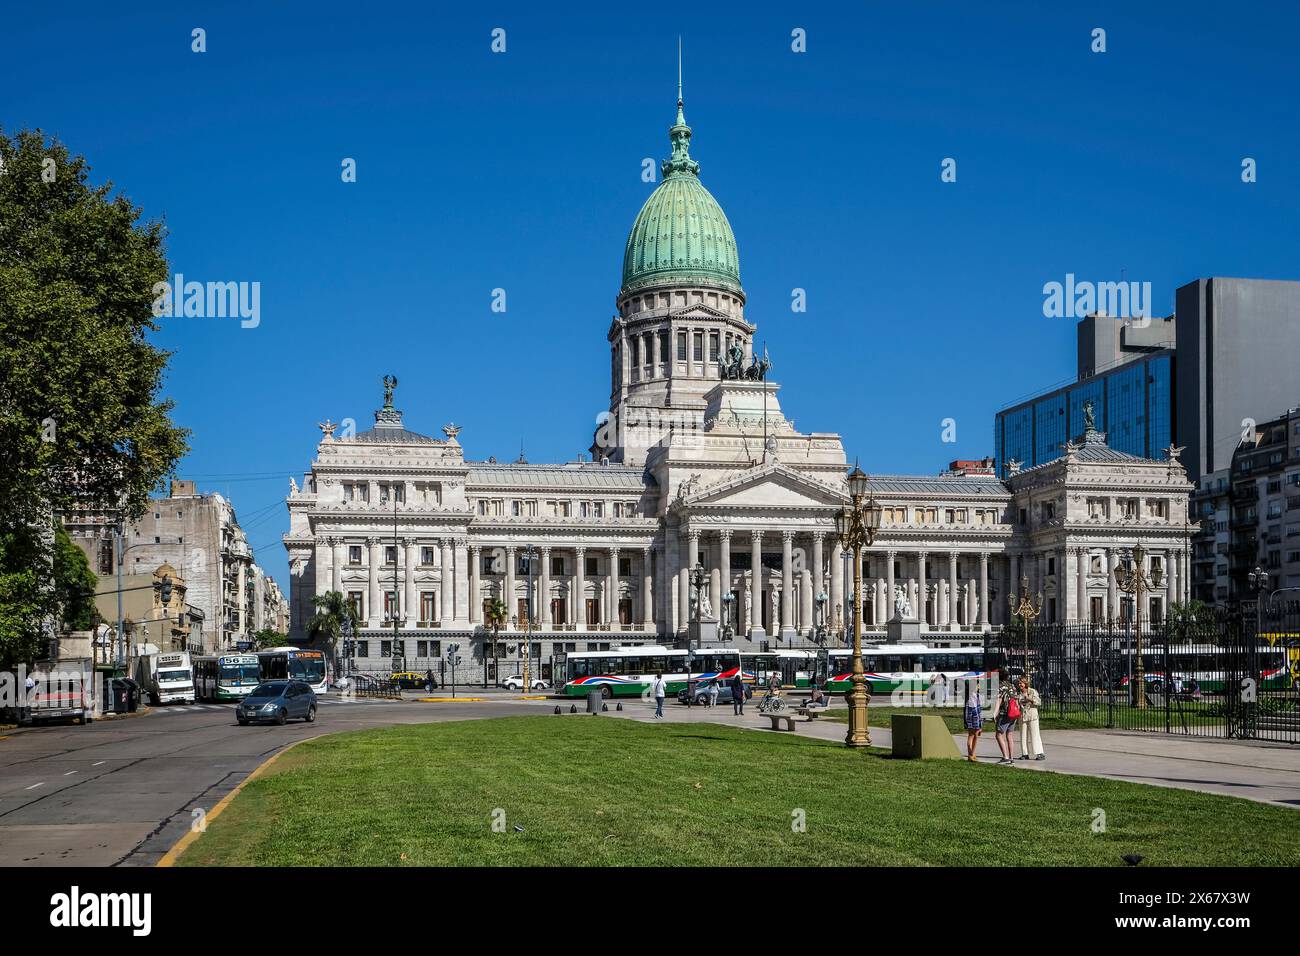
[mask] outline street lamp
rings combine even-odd
[[[720,639],[724,642],[731,641],[734,636],[734,628],[732,622],[732,606],[735,601],[734,595],[729,591],[722,596],[723,612],[723,620],[720,631]]]
[[[820,592],[815,598],[816,611],[813,638],[818,647],[817,653],[818,667],[818,676],[823,687],[829,678],[828,667],[828,650],[826,646],[829,630],[826,620],[829,598],[825,592]]]
[[[1262,601],[1259,595],[1268,588],[1269,578],[1267,571],[1257,565],[1248,573],[1247,578],[1250,591],[1255,595],[1256,621],[1256,641],[1262,629]]]
[[[1029,580],[1027,575],[1021,578],[1020,596],[1012,595],[1009,599],[1012,615],[1020,617],[1023,623],[1024,665],[1024,674],[1032,687],[1032,681],[1029,651],[1029,624],[1041,615],[1043,604],[1043,598],[1041,590],[1037,596],[1037,607],[1031,599],[1029,592]]]
[[[694,593],[694,616],[696,636],[700,633],[699,623],[701,619],[703,589],[707,582],[708,574],[701,561],[697,560],[696,565],[689,571],[689,577]],[[688,704],[693,701],[693,695],[690,691],[690,675],[695,642],[692,641],[690,629],[688,625],[686,645],[686,663],[687,667],[686,680],[688,692]]]
[[[853,595],[860,595],[862,591],[862,571],[861,552],[863,548],[871,546],[880,527],[881,509],[869,495],[869,484],[867,476],[857,465],[847,477],[848,490],[852,504],[841,509],[834,518],[841,546],[853,553]],[[848,694],[849,705],[849,729],[845,740],[846,746],[858,748],[871,746],[867,723],[869,695],[861,653],[861,616],[854,608],[853,631],[852,687]]]
[[[525,627],[526,640],[523,670],[523,685],[525,694],[530,691],[531,633],[534,615],[533,602],[533,580],[536,556],[536,549],[531,543],[527,549],[529,579],[526,622]]]
[[[1135,668],[1136,689],[1135,694],[1135,707],[1146,708],[1145,679],[1145,670],[1143,658],[1142,629],[1143,609],[1148,591],[1160,589],[1163,579],[1163,571],[1159,568],[1153,569],[1149,574],[1144,570],[1146,554],[1145,548],[1139,544],[1132,549],[1132,567],[1123,573],[1117,573],[1117,586],[1126,593],[1133,594],[1136,603],[1135,618],[1135,636],[1134,649],[1136,661]]]

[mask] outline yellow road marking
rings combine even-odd
[[[256,768],[229,793],[218,802],[204,817],[205,829],[206,824],[218,817],[247,784],[261,775],[283,755],[298,745],[323,735],[315,736],[296,741],[275,754]],[[203,832],[191,829],[157,862],[156,867],[173,867],[183,851],[201,836]]]
[[[486,698],[478,697],[424,697],[415,699],[418,702],[481,702],[486,700]]]

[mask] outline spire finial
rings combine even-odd
[[[661,164],[661,171],[664,176],[683,173],[691,175],[698,175],[699,165],[689,157],[689,142],[691,133],[684,116],[684,105],[682,91],[682,40],[679,34],[679,57],[677,113],[675,124],[670,130],[670,140],[672,144],[672,154],[670,159]]]

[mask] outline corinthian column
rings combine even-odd
[[[414,627],[417,621],[418,601],[416,593],[415,571],[418,561],[418,544],[414,538],[405,538],[402,543],[405,547],[405,553],[403,615],[406,627]]]
[[[369,549],[368,584],[368,598],[367,619],[369,627],[378,627],[381,621],[382,613],[382,601],[380,592],[379,573],[382,556],[382,546],[381,539],[377,537],[368,537],[366,541]]]
[[[762,546],[763,531],[755,530],[751,532],[751,569],[752,581],[751,588],[752,594],[750,604],[750,625],[751,631],[760,630],[762,626],[762,620],[760,607],[763,599]]]

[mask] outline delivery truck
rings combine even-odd
[[[196,700],[196,695],[191,662],[188,652],[161,652],[156,645],[145,644],[138,647],[136,679],[153,706],[174,702],[194,704]]]

